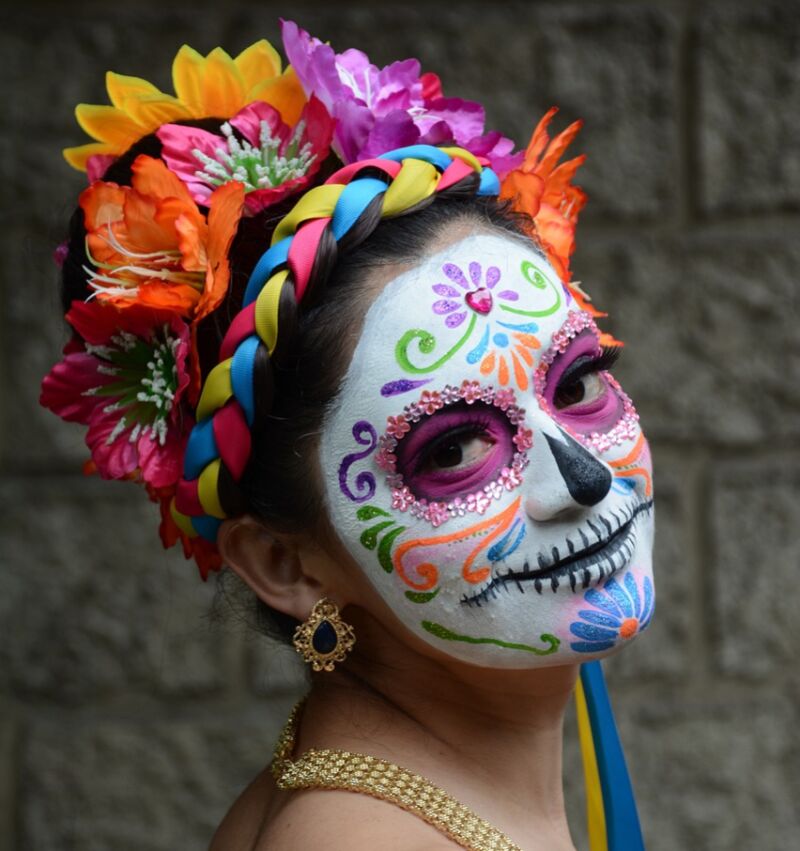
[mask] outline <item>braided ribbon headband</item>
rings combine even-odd
[[[220,347],[220,362],[211,370],[203,386],[196,414],[198,420],[190,435],[185,453],[183,474],[172,507],[172,517],[186,535],[215,541],[220,522],[227,517],[220,495],[220,476],[230,477],[235,484],[241,479],[251,453],[251,431],[256,413],[254,380],[256,355],[262,345],[272,357],[278,342],[281,300],[292,296],[296,304],[301,302],[311,275],[320,242],[327,229],[337,241],[343,239],[374,199],[382,195],[380,220],[400,216],[425,200],[476,172],[481,177],[476,195],[498,196],[500,183],[486,161],[461,148],[417,145],[391,151],[377,158],[349,164],[305,194],[275,228],[270,247],[257,262],[246,287],[243,308],[231,323]]]

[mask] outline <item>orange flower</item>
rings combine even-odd
[[[166,123],[210,117],[228,119],[247,105],[256,101],[266,102],[279,110],[284,123],[295,126],[306,99],[293,69],[289,66],[283,72],[280,56],[268,41],[261,39],[233,58],[220,48],[215,48],[205,57],[187,45],[181,47],[174,59],[172,73],[175,96],[166,94],[144,79],[107,72],[106,85],[111,105],[78,104],[75,111],[76,119],[83,130],[96,141],[64,150],[64,157],[75,169],[86,170],[90,157],[117,157],[142,138]]]
[[[89,286],[95,290],[97,299],[110,302],[122,309],[134,303],[170,310],[188,319],[200,319],[217,306],[227,290],[229,274],[227,252],[237,228],[244,201],[244,188],[239,182],[231,182],[217,189],[211,196],[208,222],[195,204],[184,184],[160,160],[142,155],[132,165],[132,186],[119,186],[113,183],[96,182],[79,196],[87,233],[86,246],[91,268],[87,268]]]
[[[577,218],[587,199],[586,194],[570,182],[586,158],[582,155],[558,165],[558,160],[580,130],[582,122],[576,121],[551,140],[546,130],[557,110],[554,106],[544,115],[533,133],[522,164],[507,175],[502,184],[500,198],[512,200],[514,209],[527,213],[534,219],[535,233],[554,268],[565,283],[570,280],[569,259],[574,249],[574,237]],[[586,295],[572,292],[581,303]]]

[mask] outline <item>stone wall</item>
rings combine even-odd
[[[277,17],[289,16],[336,46],[362,46],[380,63],[414,54],[442,75],[446,90],[487,103],[490,124],[525,142],[535,119],[554,102],[561,106],[560,127],[579,116],[587,121],[576,147],[590,155],[579,179],[592,198],[581,225],[575,268],[629,346],[617,373],[637,403],[655,452],[658,497],[657,575],[660,611],[648,636],[606,665],[651,851],[790,848],[800,834],[799,607],[800,438],[800,1],[735,2],[431,3],[203,2],[58,3],[30,0],[24,9],[0,11],[2,254],[0,416],[0,851],[179,851],[203,848],[230,801],[269,758],[272,740],[304,678],[292,655],[246,633],[236,604],[222,601],[223,622],[209,618],[215,583],[199,583],[192,567],[156,543],[153,509],[132,485],[105,483],[81,476],[82,431],[37,408],[38,384],[64,342],[51,255],[83,181],[60,160],[60,148],[83,141],[70,113],[74,103],[104,101],[103,73],[108,67],[168,85],[169,61],[183,40],[205,52],[219,42],[233,53],[262,35],[278,44]],[[570,725],[566,742],[567,786],[576,841],[585,847],[575,732]]]

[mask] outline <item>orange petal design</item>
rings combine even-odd
[[[530,350],[521,345],[516,345],[515,350],[523,361],[529,366],[533,366],[533,357]]]
[[[481,374],[486,375],[490,374],[493,370],[495,365],[495,352],[492,351],[484,357],[480,365],[480,370]]]
[[[539,349],[541,346],[540,341],[534,335],[523,332],[514,332],[513,335],[523,346],[534,349]]]
[[[499,356],[498,375],[499,382],[502,386],[506,386],[509,381],[509,373],[507,364],[505,358],[501,355]]]
[[[528,379],[526,371],[515,353],[513,351],[511,355],[516,382],[520,390],[526,390],[528,386]]]

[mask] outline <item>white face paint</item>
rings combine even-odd
[[[438,649],[475,665],[522,668],[586,661],[606,654],[644,630],[652,616],[654,601],[651,558],[653,527],[651,468],[648,447],[630,402],[605,369],[608,362],[592,319],[578,308],[548,263],[533,248],[506,236],[482,233],[460,241],[390,282],[372,305],[337,400],[324,422],[320,453],[330,519],[342,540],[379,592],[409,629]]]

